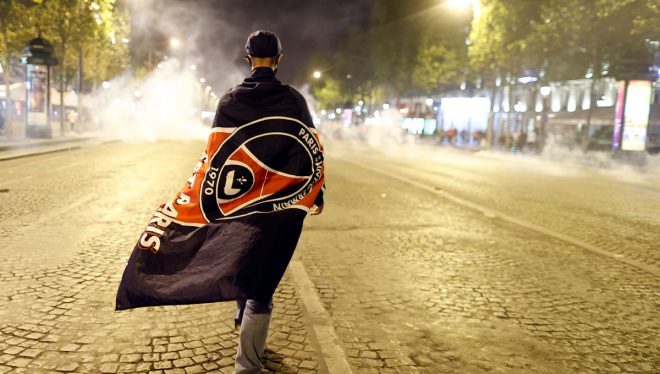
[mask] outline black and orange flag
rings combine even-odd
[[[200,303],[233,300],[241,298],[269,298],[276,287],[290,259],[299,237],[303,220],[323,187],[324,171],[323,151],[315,129],[297,119],[283,116],[263,117],[236,127],[213,127],[206,148],[194,169],[191,177],[172,201],[161,205],[153,215],[138,241],[129,259],[117,294],[116,309],[121,310],[145,306]]]

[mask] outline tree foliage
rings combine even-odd
[[[25,6],[20,2],[16,0],[4,0],[0,2],[0,65],[2,66],[6,97],[6,102],[5,113],[1,114],[10,125],[12,117],[12,99],[10,86],[13,69],[16,60],[20,52],[24,46],[25,40],[28,36],[30,31],[29,22],[29,15]]]
[[[60,63],[56,69],[65,84],[69,84],[78,69],[78,58],[82,51],[84,78],[90,80],[102,80],[109,79],[123,70],[128,65],[128,40],[130,32],[127,12],[119,7],[116,0],[1,0],[0,5],[0,50],[3,66],[17,65],[22,50],[29,40],[40,34],[54,45],[56,56]]]
[[[475,0],[471,12],[450,10],[446,0],[380,0],[374,2],[370,21],[363,29],[355,30],[348,35],[348,40],[337,54],[327,57],[336,66],[351,67],[334,70],[330,75],[339,81],[338,88],[342,94],[348,94],[357,87],[370,87],[363,92],[385,92],[388,97],[398,97],[411,93],[438,93],[455,88],[462,80],[477,80],[487,87],[494,87],[496,78],[500,76],[507,84],[514,84],[521,75],[534,75],[541,81],[558,81],[588,77],[617,76],[630,69],[630,60],[648,64],[652,55],[648,41],[660,41],[660,3],[656,0]],[[360,71],[350,85],[343,78],[347,70]],[[469,41],[464,42],[469,30]]]
[[[314,86],[312,92],[322,107],[327,108],[343,107],[348,99],[348,94],[341,89],[339,80],[329,77],[328,76],[321,85]]]
[[[460,50],[448,48],[440,42],[423,44],[418,51],[413,72],[413,81],[416,86],[427,92],[432,92],[442,85],[455,85],[460,83],[464,77],[465,70],[466,66],[465,61]]]

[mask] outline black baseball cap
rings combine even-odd
[[[248,38],[245,48],[247,55],[255,57],[274,57],[282,53],[282,46],[280,41],[276,34],[270,31],[264,30],[260,30],[253,32]]]

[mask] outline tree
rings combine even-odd
[[[556,33],[554,44],[561,43],[568,46],[558,56],[566,61],[574,68],[569,71],[573,78],[591,77],[590,94],[590,104],[586,116],[586,124],[583,139],[583,146],[588,145],[591,122],[597,99],[594,88],[604,76],[620,76],[632,73],[627,71],[631,61],[642,62],[650,59],[650,54],[644,44],[644,39],[657,34],[658,3],[650,0],[557,0],[546,2],[543,11],[545,26],[540,29],[553,35],[553,31],[563,30]]]
[[[471,68],[482,76],[485,86],[491,89],[491,108],[489,116],[487,136],[488,144],[493,141],[494,115],[494,100],[497,88],[496,80],[501,81],[501,77],[505,77],[505,82],[508,86],[508,94],[509,113],[512,109],[512,87],[516,83],[516,79],[525,69],[525,63],[535,65],[537,72],[540,59],[532,53],[534,44],[529,42],[533,26],[540,16],[540,8],[545,0],[533,1],[501,0],[481,0],[479,16],[474,18],[470,35],[471,44],[468,52]],[[507,115],[504,136],[507,146],[510,140],[509,133],[511,119],[511,115]],[[527,52],[526,60],[524,52]]]
[[[4,115],[5,121],[5,129],[12,129],[13,110],[12,110],[13,104],[10,85],[11,85],[13,67],[16,62],[16,58],[26,43],[31,31],[27,9],[22,3],[16,0],[4,0],[0,2],[0,63],[3,69],[3,77],[5,85],[6,97],[6,106]]]
[[[128,41],[130,32],[128,15],[126,11],[118,6],[115,0],[96,1],[97,6],[95,19],[96,25],[92,34],[82,46],[84,58],[84,78],[92,81],[91,86],[93,90],[97,88],[98,83],[112,78],[122,72],[128,64]]]
[[[322,108],[326,108],[343,107],[346,101],[349,100],[349,96],[344,92],[342,92],[339,81],[331,77],[324,78],[323,84],[318,86],[313,87],[312,92]]]
[[[91,79],[95,82],[108,79],[122,71],[128,61],[128,49],[123,40],[127,40],[129,29],[126,13],[117,7],[116,0],[81,1],[77,0],[43,0],[38,8],[38,24],[45,25],[44,31],[55,46],[55,51],[60,63],[56,69],[60,95],[60,126],[64,132],[64,95],[74,76],[78,76],[78,94],[82,93],[84,79]]]
[[[456,85],[460,83],[464,77],[466,65],[466,61],[460,50],[455,49],[450,49],[441,42],[432,43],[428,42],[422,44],[418,52],[415,67],[413,71],[413,81],[415,85],[428,92],[434,91],[441,85]]]
[[[87,2],[72,0],[45,0],[38,8],[39,24],[45,26],[43,31],[55,46],[55,52],[59,60],[59,64],[56,69],[60,95],[60,127],[62,134],[65,128],[64,123],[65,116],[64,95],[67,86],[75,71],[75,66],[72,62],[76,57],[78,48],[93,30],[94,21],[87,7]]]
[[[374,2],[369,31],[369,43],[375,84],[386,88],[396,96],[398,105],[399,98],[403,95],[405,91],[412,87],[412,73],[415,66],[420,37],[420,31],[427,23],[419,20],[427,16],[430,9],[434,8],[434,1],[410,1],[382,0]]]

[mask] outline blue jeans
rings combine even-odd
[[[265,345],[273,306],[272,300],[265,304],[255,300],[237,300],[237,311],[234,318],[236,326],[240,326],[240,331],[239,342],[235,364],[235,374],[255,374],[260,373],[263,366],[261,362],[264,356]]]

